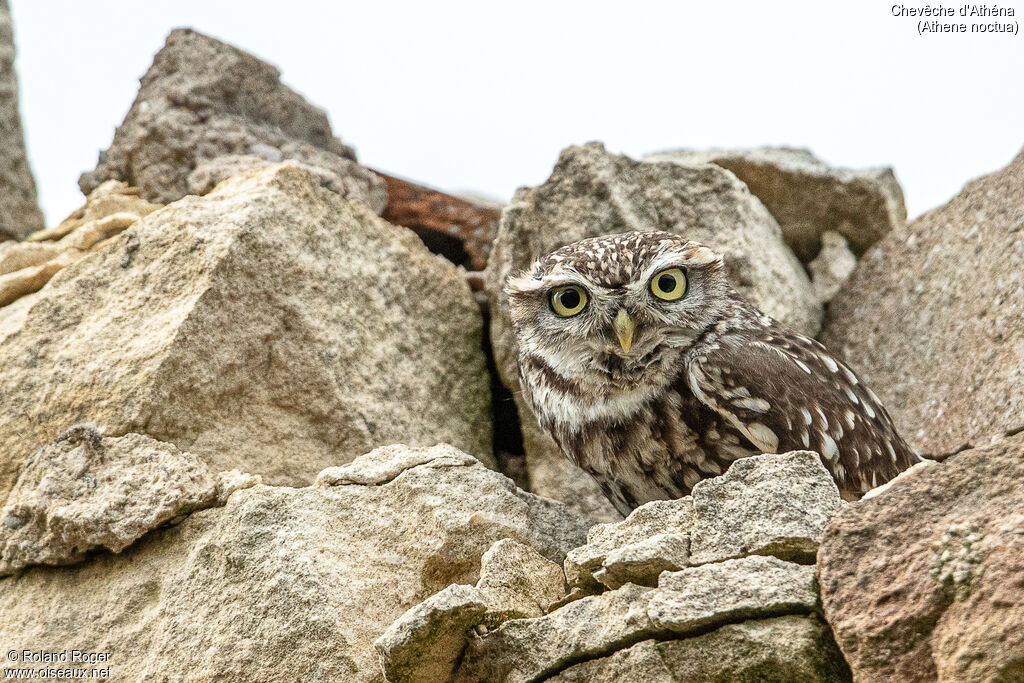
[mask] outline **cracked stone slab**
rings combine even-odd
[[[783,454],[766,454],[735,460],[724,475],[699,482],[693,489],[694,524],[690,544],[690,563],[699,564],[755,554],[770,555],[812,563],[829,520],[844,505],[837,487],[816,452],[794,451]]]
[[[0,577],[36,564],[63,565],[82,561],[90,551],[105,549],[118,553],[162,523],[180,520],[181,516],[223,503],[232,491],[258,484],[258,479],[236,472],[215,475],[202,460],[167,443],[138,434],[104,438],[90,426],[80,426],[68,431],[61,439],[34,452],[25,463],[0,515]]]
[[[817,610],[818,594],[814,567],[794,564],[774,557],[753,556],[687,568],[681,571],[663,573],[659,579],[658,588],[652,595],[647,613],[654,627],[678,633],[688,633],[731,621],[790,613],[809,613]]]
[[[746,681],[752,683],[825,683],[849,681],[849,673],[827,627],[817,617],[785,616],[725,625],[706,634],[678,640],[646,640],[607,656],[573,665],[547,680],[553,683],[692,683]]]
[[[494,544],[481,558],[480,578],[475,586],[487,604],[486,625],[493,627],[511,619],[539,617],[546,613],[549,606],[565,596],[565,578],[561,566],[550,561],[529,546],[511,539],[502,539]]]

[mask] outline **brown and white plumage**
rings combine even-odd
[[[540,425],[572,461],[595,478],[623,514],[650,500],[682,497],[701,479],[721,474],[738,456],[803,449],[817,451],[847,498],[887,481],[919,459],[898,434],[879,400],[852,371],[816,341],[790,331],[743,299],[726,281],[721,257],[710,249],[665,232],[635,232],[583,240],[541,257],[527,272],[510,279],[506,287],[518,347],[521,388]]]

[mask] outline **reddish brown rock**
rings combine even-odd
[[[474,202],[375,171],[386,183],[388,200],[382,214],[383,218],[391,223],[409,228],[416,232],[432,252],[441,254],[453,262],[478,272],[486,266],[492,238],[500,216],[500,207],[482,202]]]
[[[1024,433],[957,455],[942,464],[917,470],[901,479],[881,495],[848,506],[833,519],[818,554],[818,571],[824,612],[857,681],[1024,681]]]
[[[876,390],[906,439],[922,453],[948,453],[966,442],[983,443],[995,435],[1024,423],[1024,174],[1023,153],[1004,169],[971,182],[947,204],[923,215],[903,229],[890,234],[868,251],[838,295],[833,299],[822,340],[830,349],[843,355],[867,383]]]

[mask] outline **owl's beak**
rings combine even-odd
[[[620,309],[617,314],[613,323],[613,326],[621,346],[624,353],[628,353],[631,347],[635,325],[633,320],[624,309]]]

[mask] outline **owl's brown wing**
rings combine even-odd
[[[687,385],[698,400],[721,418],[723,429],[730,427],[741,434],[761,452],[781,452],[804,449],[818,452],[842,491],[863,492],[884,483],[920,459],[896,432],[890,417],[873,392],[845,364],[831,356],[819,342],[778,328],[771,327],[722,338],[717,348],[693,359],[686,368]]]

